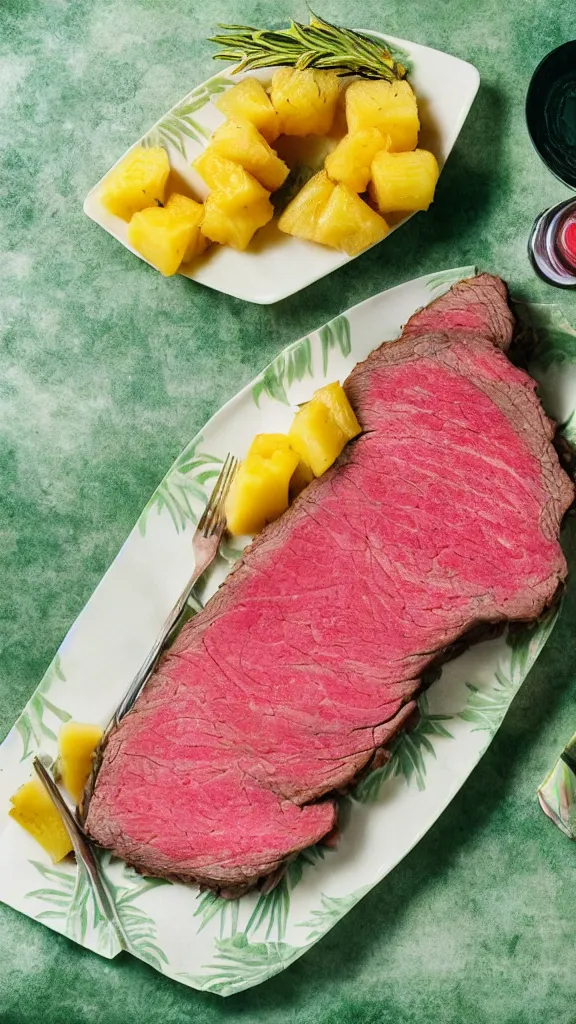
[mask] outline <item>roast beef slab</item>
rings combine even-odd
[[[228,895],[240,894],[280,869],[297,851],[326,837],[337,825],[334,793],[365,772],[413,713],[423,673],[462,637],[483,624],[535,620],[553,601],[567,568],[558,540],[560,522],[574,494],[551,443],[553,428],[536,398],[534,381],[505,357],[514,326],[505,286],[498,278],[483,275],[460,284],[409,321],[400,341],[384,344],[352,372],[345,386],[364,432],[345,451],[336,466],[304,491],[290,510],[257,538],[207,607],[184,627],[134,707],[109,739],[87,812],[86,827],[93,839],[146,874],[193,880]]]

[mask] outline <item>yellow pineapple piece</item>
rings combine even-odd
[[[372,164],[372,181],[370,187],[371,196],[382,213],[395,212],[412,212],[427,209],[433,200],[439,173],[438,164],[433,154],[425,150],[418,149],[412,152],[390,153],[383,150],[376,155]]]
[[[241,210],[245,207],[255,202],[269,199],[270,193],[250,174],[239,164],[218,155],[210,145],[195,161],[193,165],[209,187],[220,191],[228,197],[229,203],[227,208],[230,213],[236,210]]]
[[[228,118],[240,118],[251,122],[258,130],[268,143],[273,143],[279,135],[278,116],[267,93],[258,79],[247,77],[223,93],[216,102],[216,107]]]
[[[183,263],[188,263],[207,249],[208,241],[202,233],[201,228],[204,215],[204,205],[192,199],[178,193],[174,193],[169,196],[165,209],[176,218],[189,223],[193,229],[190,239],[182,260]]]
[[[314,392],[313,400],[318,401],[325,405],[336,423],[349,440],[361,433],[361,427],[352,408],[342,385],[338,381],[324,386]]]
[[[276,450],[293,450],[288,436],[284,434],[263,433],[256,435],[250,447],[247,457],[247,462],[254,454],[269,458]],[[289,499],[290,503],[314,478],[311,468],[299,457],[298,463],[292,475],[289,485]]]
[[[335,72],[309,68],[303,70],[281,66],[273,75],[270,90],[270,97],[279,117],[279,129],[281,134],[303,136],[312,134],[325,135],[330,132],[334,118],[340,89],[338,77]]]
[[[165,276],[173,276],[182,263],[196,229],[188,220],[176,216],[165,208],[155,207],[135,213],[130,222],[128,230],[128,240],[130,245]]]
[[[334,184],[329,178],[325,171],[320,171],[308,181],[284,210],[278,221],[278,228],[285,233],[309,240],[316,240],[317,227],[319,218],[335,188]]]
[[[225,506],[225,510],[228,530],[232,535],[256,534],[267,524],[278,518],[288,507],[288,494],[290,481],[299,461],[298,455],[290,448],[277,448],[269,457],[253,454],[242,463],[233,481]]]
[[[73,850],[72,843],[60,816],[49,795],[38,778],[33,778],[19,788],[10,799],[12,806],[8,813],[16,821],[38,842],[55,863],[59,862]]]
[[[390,230],[386,221],[363,201],[356,193],[343,184],[338,183],[318,219],[315,234],[315,240],[321,243],[345,252],[349,255],[355,255],[384,238]]]
[[[211,146],[219,155],[239,164],[252,175],[269,191],[277,189],[282,185],[289,173],[289,168],[275,153],[254,125],[247,120],[229,119],[216,129],[212,137]]]
[[[348,439],[334,419],[330,411],[323,402],[313,399],[300,408],[293,421],[289,431],[290,443],[304,461],[309,466],[316,477],[322,475],[334,462],[343,449]]]
[[[390,136],[390,151],[408,151],[416,148],[420,126],[416,98],[408,82],[400,80],[394,82],[365,80],[359,80],[352,83],[346,91],[346,113],[349,132],[354,133],[367,128],[378,128],[384,136]]]
[[[205,202],[202,232],[210,240],[242,251],[246,249],[256,231],[272,220],[274,209],[268,198],[260,199],[241,207],[234,207],[234,196],[230,197],[223,190],[215,189],[210,193]]]
[[[325,170],[331,179],[344,184],[357,193],[365,191],[371,176],[371,165],[375,155],[381,149],[386,147],[388,141],[377,128],[367,128],[354,133],[349,133],[342,138],[334,150],[327,157],[325,163]]]
[[[166,184],[170,170],[168,155],[162,147],[146,148],[139,145],[129,152],[124,158],[106,177],[99,192],[99,200],[109,212],[127,221],[137,212],[163,202]]]
[[[287,434],[277,433],[262,433],[255,436],[252,442],[247,455],[247,461],[254,455],[261,456],[267,458],[272,456],[275,451],[280,450],[292,449]]]
[[[103,731],[100,726],[69,721],[61,727],[59,738],[59,756],[57,764],[58,773],[64,787],[77,805],[79,802],[91,771],[93,755],[102,738]]]

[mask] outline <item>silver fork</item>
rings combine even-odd
[[[72,843],[78,864],[84,867],[96,904],[102,916],[109,924],[122,949],[128,949],[129,945],[112,896],[98,860],[98,856],[93,845],[79,824],[74,813],[70,809],[63,798],[51,774],[40,757],[35,756],[33,760],[34,769],[60,816]]]
[[[133,705],[150,675],[168,639],[182,616],[193,587],[216,557],[226,524],[224,505],[239,466],[239,460],[228,453],[217,479],[214,488],[198,524],[192,540],[192,547],[195,559],[195,566],[192,574],[164,623],[148,655],[125,694],[105,732],[103,742],[111,730],[116,727]]]

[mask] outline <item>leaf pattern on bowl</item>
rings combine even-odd
[[[186,138],[204,145],[212,133],[208,129],[192,116],[204,107],[212,98],[231,86],[233,82],[225,76],[216,76],[193,90],[163,118],[156,123],[143,139],[142,143],[145,147],[162,146],[167,147],[171,146],[186,158]]]

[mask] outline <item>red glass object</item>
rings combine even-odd
[[[529,239],[529,253],[535,268],[542,278],[551,284],[562,287],[576,288],[576,199],[569,199],[542,213],[535,221]]]
[[[576,268],[576,219],[575,219],[566,224],[559,240],[559,248],[564,259],[569,266]]]

